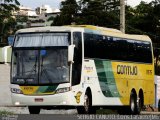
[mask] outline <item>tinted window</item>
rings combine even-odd
[[[74,32],[73,35],[73,44],[75,45],[74,52],[74,62],[72,68],[73,66],[72,73],[72,85],[76,85],[80,83],[81,76],[81,72],[82,60],[82,39],[81,32]]]
[[[87,58],[91,58],[108,59],[115,60],[130,61],[137,62],[152,63],[152,57],[151,46],[150,42],[133,40],[121,38],[112,37],[108,36],[91,34],[84,34],[84,56]]]

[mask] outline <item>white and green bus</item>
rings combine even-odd
[[[75,26],[42,27],[22,29],[16,32],[12,53],[11,76],[11,95],[13,104],[17,106],[28,106],[30,114],[36,114],[40,113],[40,109],[58,109],[62,108],[66,109],[73,108],[77,108],[78,113],[85,113],[91,114],[95,113],[97,108],[103,107],[116,108],[114,107],[123,108],[127,108],[130,114],[139,114],[144,105],[150,105],[154,104],[154,70],[152,44],[150,38],[142,35],[133,35],[123,34],[118,30],[87,25]]]

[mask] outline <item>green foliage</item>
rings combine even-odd
[[[13,19],[12,14],[12,12],[17,10],[20,9],[16,6],[21,4],[16,0],[0,0],[0,27],[1,25],[0,30],[0,42],[1,42],[0,44],[6,43],[6,37],[10,34],[12,33],[12,28],[13,30],[15,26],[14,26],[16,23],[15,19]]]
[[[119,0],[81,0],[77,2],[75,1],[77,0],[66,0],[61,3],[61,15],[54,18],[52,26],[53,25],[69,25],[73,23],[80,24],[88,24],[102,26],[110,27],[114,27],[118,28],[119,26]]]
[[[160,13],[159,15],[160,7],[160,0],[155,0],[149,3],[141,2],[136,8],[132,8],[129,6],[126,7],[126,31],[127,33],[136,34],[142,34],[149,35],[152,40],[154,49],[155,65],[155,73],[156,75],[160,75]]]
[[[11,115],[15,115],[13,114],[15,113],[4,110],[1,110],[0,112],[0,116],[4,116]]]
[[[20,4],[17,0],[1,0],[0,5],[0,23],[3,23],[3,20],[9,17],[11,17],[11,12],[15,10],[19,10],[18,9],[17,5],[21,5]]]
[[[60,8],[61,12],[61,15],[57,16],[53,22],[53,25],[67,25],[72,23],[73,21],[74,23],[74,19],[78,11],[78,6],[76,0],[65,0],[67,1],[62,1],[61,4],[61,10]]]
[[[16,18],[16,22],[27,22],[28,21],[28,17],[26,16],[17,16]]]
[[[102,18],[105,13],[103,10],[104,10],[104,7],[102,5],[101,0],[91,1],[82,0],[81,3],[82,1],[81,6],[82,10],[81,11],[81,19],[80,17],[81,24],[87,24],[98,25],[102,19],[98,19],[101,18]]]
[[[84,22],[81,24],[88,24],[101,26],[112,27],[116,25],[117,24],[119,24],[119,17],[116,15],[118,14],[115,8],[117,7],[113,6],[116,4],[111,1],[110,2],[107,0],[93,0],[85,1],[87,0],[82,0],[81,3],[82,6],[80,7],[82,8],[81,12],[81,14],[82,12],[81,17],[83,19],[79,20]]]
[[[129,6],[126,7],[126,32],[129,33],[144,34],[149,35],[154,43],[159,43],[160,35],[160,17],[159,13],[160,7],[160,3],[154,2],[158,0],[156,0],[150,3],[141,2],[136,8],[132,8]]]
[[[133,32],[138,34],[142,34],[144,32],[150,32],[152,26],[149,26],[153,24],[152,21],[153,23],[153,8],[151,4],[148,4],[144,2],[142,2],[135,8],[137,9],[128,8],[127,10],[127,14],[129,14],[128,17],[126,14],[127,18],[126,16],[127,24],[128,26],[126,27],[132,27],[137,29],[134,30],[133,28],[133,30],[129,28],[130,29],[127,29],[128,34],[129,33],[133,33]],[[132,13],[132,15],[131,15],[130,13]],[[138,29],[139,31],[136,30]]]

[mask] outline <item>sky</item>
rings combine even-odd
[[[150,2],[154,0],[127,0],[127,4],[132,6],[133,7],[134,7],[140,3],[142,1],[149,3]]]
[[[45,4],[49,5],[54,8],[59,8],[60,4],[61,1],[64,1],[62,0],[17,0],[19,1],[21,5],[28,7],[30,7],[34,9],[34,8],[42,6],[43,5],[47,5]],[[134,7],[140,3],[141,1],[150,2],[153,0],[127,0],[127,5],[132,5],[130,6]]]

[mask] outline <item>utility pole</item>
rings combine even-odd
[[[125,0],[120,0],[120,31],[124,33],[125,33]]]

